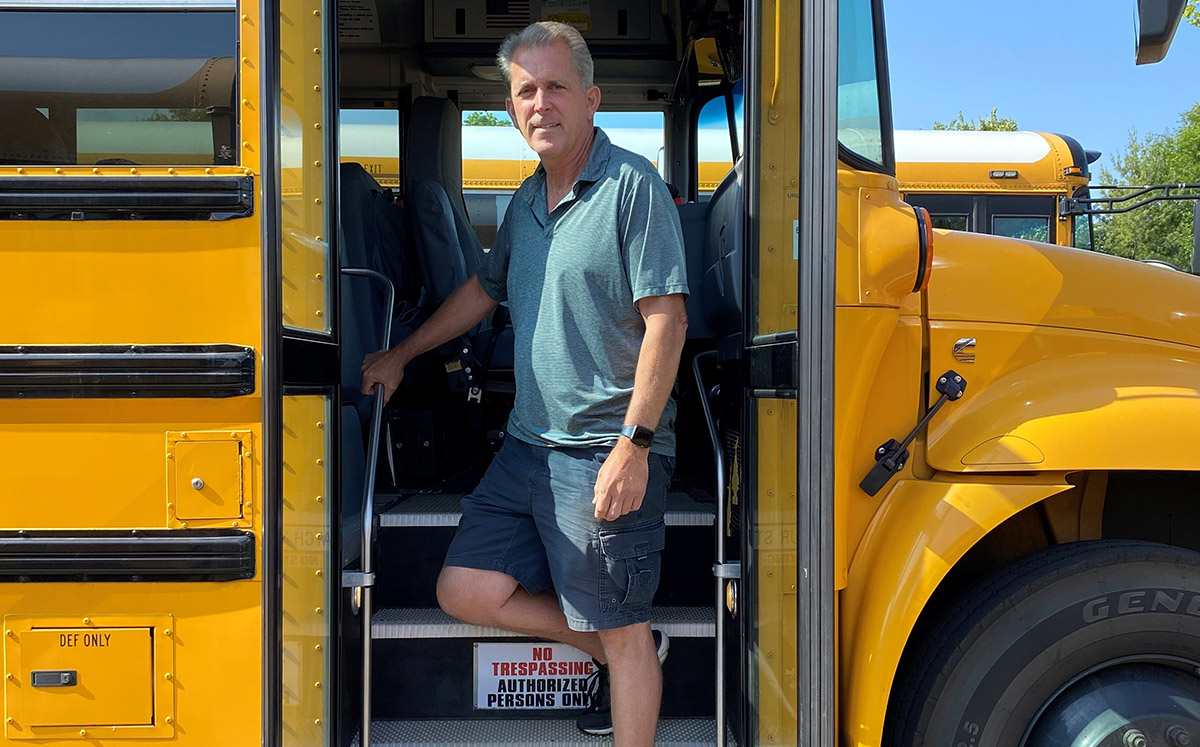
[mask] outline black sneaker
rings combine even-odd
[[[586,686],[589,698],[589,704],[577,720],[577,726],[583,732],[595,735],[611,735],[613,730],[611,711],[611,698],[607,666],[601,664],[593,659],[595,670],[587,681]],[[661,630],[651,630],[660,665],[666,660],[669,650],[669,637]]]

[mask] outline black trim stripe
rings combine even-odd
[[[115,217],[155,217],[175,219],[199,219],[247,217],[254,213],[254,182],[251,176],[169,177],[87,177],[0,177],[0,219],[84,220],[89,219],[111,219]]]
[[[255,388],[255,352],[253,348],[232,345],[60,346],[0,346],[0,399],[127,398],[219,398],[251,394]]]
[[[917,274],[915,283],[912,292],[915,293],[919,292],[924,284],[928,265],[928,255],[930,250],[928,238],[930,226],[928,222],[930,216],[925,208],[918,206],[913,207],[917,222],[919,243],[919,253]]]
[[[255,571],[255,544],[253,532],[220,529],[212,530],[44,531],[0,531],[0,582],[141,582],[184,581],[188,582],[227,581],[253,578]]]

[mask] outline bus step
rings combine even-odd
[[[456,527],[461,516],[460,503],[463,495],[454,493],[402,495],[382,493],[376,496],[377,503],[385,504],[392,500],[403,499],[398,503],[380,515],[380,525],[384,527]],[[667,526],[712,526],[714,519],[714,504],[696,501],[686,493],[672,492],[667,495],[665,522]]]
[[[522,637],[517,634],[497,628],[467,624],[454,619],[438,608],[384,608],[376,611],[372,618],[372,639],[457,638],[485,639],[511,637]],[[651,626],[660,629],[672,638],[712,638],[715,634],[715,613],[713,607],[689,606],[666,606],[653,608]]]
[[[376,721],[372,723],[371,742],[375,747],[475,747],[481,745],[553,745],[557,747],[587,747],[612,744],[612,736],[591,736],[578,731],[574,719],[533,720],[521,719],[497,720],[402,720]],[[710,747],[715,743],[716,727],[713,719],[663,719],[659,722],[655,744],[660,747]],[[356,737],[352,746],[357,747],[360,741]]]

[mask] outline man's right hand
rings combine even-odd
[[[407,361],[403,359],[396,348],[390,350],[371,353],[366,356],[361,368],[362,377],[361,392],[365,395],[370,395],[374,393],[375,385],[380,383],[383,387],[384,401],[390,400],[402,380]]]

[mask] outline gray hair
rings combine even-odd
[[[585,90],[594,86],[594,63],[586,43],[576,28],[564,23],[552,21],[541,21],[528,26],[507,36],[502,43],[497,54],[496,61],[507,89],[511,93],[511,62],[518,50],[530,47],[547,47],[559,42],[564,43],[569,51],[575,70]]]

